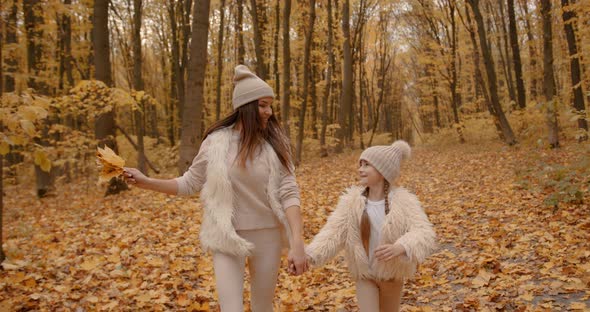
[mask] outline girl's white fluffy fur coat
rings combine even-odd
[[[225,128],[216,131],[209,135],[210,144],[207,153],[207,160],[206,179],[201,192],[201,198],[204,208],[204,214],[200,234],[201,245],[203,249],[239,256],[248,256],[254,245],[237,234],[232,222],[234,207],[234,194],[229,176],[229,169],[226,161],[232,134],[232,128]],[[262,152],[256,160],[266,163],[270,171],[269,180],[266,188],[270,205],[275,215],[282,225],[284,234],[291,243],[291,234],[285,213],[280,203],[279,193],[281,163],[271,146],[265,142],[262,148]]]
[[[345,256],[350,273],[354,279],[369,279],[380,280],[403,279],[412,277],[416,273],[417,264],[423,262],[436,248],[435,233],[416,196],[403,188],[393,188],[389,194],[389,201],[390,211],[385,220],[381,231],[380,244],[393,244],[398,241],[405,249],[408,256],[400,256],[385,262],[374,259],[373,267],[369,267],[369,261],[361,241],[360,226],[361,217],[365,207],[366,199],[363,195],[364,187],[355,186],[348,189],[340,198],[337,207],[329,217],[327,222],[306,248],[306,252],[311,258],[311,262],[316,266],[321,266],[334,257],[341,249],[345,249]]]

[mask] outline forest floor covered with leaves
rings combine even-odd
[[[576,176],[582,162],[587,161],[588,146],[566,141],[564,148],[555,151],[524,146],[507,147],[499,143],[487,142],[481,145],[423,146],[415,147],[413,158],[404,166],[400,183],[418,195],[437,232],[440,248],[421,265],[415,279],[405,282],[402,311],[588,311],[590,307],[590,214],[587,176]],[[199,249],[198,235],[201,211],[197,198],[181,198],[135,189],[116,196],[103,197],[104,190],[96,186],[96,176],[61,186],[55,196],[39,200],[35,198],[32,185],[6,185],[4,216],[4,249],[8,257],[0,271],[0,311],[189,310],[198,311],[217,310],[211,258]],[[339,256],[327,266],[314,269],[300,277],[292,277],[282,270],[276,296],[277,311],[357,311],[353,282],[349,279],[343,257]],[[297,178],[301,188],[306,240],[310,239],[322,226],[341,192],[356,181],[356,163],[360,150],[328,158],[308,160],[297,169]]]

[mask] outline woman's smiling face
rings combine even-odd
[[[269,119],[272,115],[273,114],[272,107],[273,98],[271,97],[266,97],[258,100],[258,110],[262,128],[266,128]]]

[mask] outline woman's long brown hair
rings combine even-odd
[[[217,130],[231,126],[238,123],[241,125],[240,134],[240,144],[237,159],[240,166],[245,167],[246,161],[253,158],[258,147],[265,141],[269,143],[277,155],[282,165],[292,174],[292,164],[289,141],[274,114],[269,118],[266,128],[262,128],[259,114],[258,99],[240,107],[231,114],[223,119],[215,123],[206,130],[203,140],[209,135]]]
[[[369,217],[366,208],[366,201],[365,204],[365,208],[361,217],[360,227],[362,244],[368,257],[369,255],[369,244],[371,233],[371,229]],[[390,208],[389,207],[389,198],[388,194],[389,194],[390,185],[385,179],[384,183],[385,205],[385,216],[389,213]],[[363,194],[367,200],[369,193],[369,187],[366,187]]]

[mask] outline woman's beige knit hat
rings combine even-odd
[[[365,160],[375,168],[378,172],[382,174],[387,181],[391,184],[399,177],[400,171],[400,167],[402,160],[410,158],[411,148],[408,143],[402,140],[397,140],[392,145],[386,146],[376,146],[370,147],[363,151],[359,159],[359,160]]]
[[[272,88],[263,80],[250,71],[248,67],[244,65],[235,66],[233,100],[232,98],[233,109],[235,110],[241,106],[261,98],[268,97],[274,98],[275,96]]]

